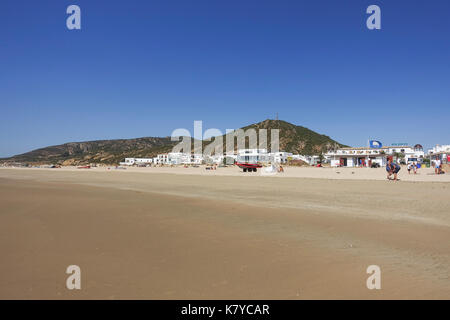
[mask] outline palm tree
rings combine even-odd
[[[319,162],[321,165],[324,159],[324,156],[322,152],[319,154]]]
[[[392,154],[394,155],[393,156],[395,159],[396,163],[400,162],[399,161],[399,159],[403,159],[405,158],[405,154],[402,152],[396,152]]]

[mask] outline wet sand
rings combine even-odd
[[[450,184],[446,182],[398,182],[366,180],[261,177],[244,175],[207,175],[158,173],[147,174],[134,170],[85,170],[0,169],[0,299],[40,299],[223,299],[346,299],[350,298],[363,299],[450,299]],[[67,265],[80,265],[82,274],[82,289],[70,291],[65,287]],[[382,290],[368,290],[366,286],[366,268],[370,265],[380,265]]]

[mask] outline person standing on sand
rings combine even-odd
[[[441,162],[439,158],[438,157],[435,161],[435,174],[440,174],[441,166]]]
[[[410,174],[413,164],[409,163],[408,162],[407,167],[408,174]]]

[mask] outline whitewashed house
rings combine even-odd
[[[131,166],[135,164],[135,158],[125,158],[125,161],[123,162],[118,163],[123,166],[125,165],[126,166]]]
[[[375,162],[381,166],[386,166],[386,160],[387,156],[384,150],[380,149],[375,149],[367,147],[363,147],[361,148],[341,148],[327,153],[326,156],[328,156],[330,160],[330,165],[333,167],[345,167],[368,166],[372,166]]]
[[[269,152],[268,154],[267,149],[242,149],[238,150],[237,158],[237,162],[247,163],[270,162],[271,158]]]
[[[197,165],[202,164],[203,160],[203,156],[200,154],[177,153],[176,153],[170,153],[166,154],[160,154],[156,156],[158,157],[153,158],[153,164],[168,165],[176,165],[193,164]]]
[[[422,162],[425,154],[423,150],[423,147],[419,144],[417,144],[413,147],[407,145],[393,146],[382,147],[386,154],[391,155],[398,153],[404,154],[404,157],[399,160],[406,163],[411,162]]]
[[[150,164],[154,161],[153,160],[152,158],[125,158],[125,160],[126,161],[118,163],[121,165],[130,166],[137,165]]]
[[[320,159],[320,157],[318,156],[312,156],[304,155],[294,154],[291,156],[287,158],[292,158],[292,160],[300,160],[310,165],[316,165],[319,163]],[[326,161],[329,162],[329,161],[330,160]],[[326,159],[326,156],[325,157]]]
[[[284,152],[274,152],[276,153],[271,153],[269,154],[270,158],[270,162],[274,163],[278,163],[283,164],[287,163],[289,159],[293,159],[293,155],[292,153]]]
[[[204,159],[202,154],[192,154],[190,157],[190,164],[197,165],[199,165],[203,163]]]
[[[139,165],[146,164],[150,164],[154,161],[153,160],[152,158],[135,158],[134,161],[135,159],[135,164]]]
[[[431,149],[428,150],[428,158],[429,156],[432,163],[438,159],[442,161],[440,162],[444,164],[450,163],[450,145],[437,145]]]
[[[169,161],[168,154],[158,154],[157,157],[153,158],[153,163],[156,164],[162,165],[167,164],[169,164]]]
[[[190,161],[190,155],[189,155],[185,153],[168,153],[167,160],[168,164],[174,165],[178,165],[191,162]]]
[[[223,154],[214,154],[212,155],[206,155],[204,159],[207,164],[218,164],[216,165],[222,164],[225,157]]]
[[[387,146],[379,148],[362,147],[358,148],[354,148],[348,147],[327,152],[324,156],[330,159],[330,163],[332,167],[340,166],[343,167],[357,167],[355,166],[369,167],[376,163],[381,166],[385,166],[387,162],[387,158],[397,154],[402,154],[403,156],[397,160],[400,162],[422,162],[424,155],[423,149],[421,145],[418,144],[413,147],[405,145]]]

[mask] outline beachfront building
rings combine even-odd
[[[381,148],[380,149],[376,149],[365,147],[360,148],[341,148],[334,151],[329,151],[326,155],[330,160],[330,165],[333,167],[348,167],[367,166],[371,166],[376,163],[381,166],[386,166],[386,157],[387,159],[386,151]]]
[[[167,164],[173,165],[177,165],[186,164],[190,163],[191,155],[186,153],[168,153],[167,158]]]
[[[320,159],[320,157],[318,156],[311,156],[305,155],[293,154],[292,156],[288,157],[288,160],[300,160],[310,165],[316,165],[319,163]]]
[[[135,164],[140,165],[145,165],[150,164],[154,161],[153,160],[152,158],[135,158],[135,160],[134,158]]]
[[[230,159],[231,163],[233,163],[237,161],[237,152],[229,152],[225,154],[225,157]]]
[[[334,167],[338,166],[343,167],[355,167],[359,166],[364,167],[369,167],[376,163],[380,166],[385,166],[387,162],[387,158],[396,156],[399,163],[418,162],[422,162],[424,157],[423,147],[418,144],[413,147],[405,145],[387,146],[379,148],[362,147],[358,148],[342,148],[326,153],[324,157],[330,159],[330,164]]]
[[[289,159],[293,159],[293,154],[288,152],[274,152],[276,153],[271,153],[269,154],[270,162],[274,163],[278,163],[283,164],[287,163]]]
[[[219,165],[219,164],[223,163],[224,155],[222,154],[215,154],[207,157],[208,159],[207,163],[211,163]]]
[[[387,146],[382,148],[385,152],[386,154],[391,155],[400,155],[399,162],[405,162],[403,163],[414,162],[422,162],[425,155],[422,145],[418,144],[417,144],[413,147],[407,145],[403,145]]]
[[[154,161],[153,160],[152,158],[125,158],[125,161],[118,164],[128,166],[139,165],[145,165],[150,164]]]
[[[269,152],[268,154],[267,149],[239,149],[237,155],[237,162],[248,163],[256,163],[260,162],[262,163],[267,162],[265,163],[270,162],[271,158]]]
[[[214,155],[209,155],[205,156],[204,161],[208,164],[214,164],[218,165],[223,164],[225,159],[228,158],[233,158],[233,156],[232,155],[216,154],[212,154]]]
[[[160,165],[169,164],[169,161],[168,154],[158,154],[157,157],[153,158],[153,163],[156,164]]]
[[[445,164],[450,163],[450,145],[437,145],[431,149],[428,150],[428,156],[430,157],[431,163],[434,163],[437,159],[441,160],[441,163]]]
[[[320,157],[318,156],[305,156],[306,160],[307,158],[307,163],[311,165],[316,165],[320,163]],[[329,161],[325,156],[322,162],[329,162]]]
[[[121,165],[131,166],[134,165],[135,161],[135,158],[125,158],[125,161],[123,162],[118,163]]]
[[[228,165],[230,164],[234,164],[237,160],[238,155],[234,153],[228,153],[221,155],[221,154],[209,156],[206,157],[207,161],[205,162],[219,165],[224,164]]]
[[[199,165],[203,163],[204,159],[202,154],[192,154],[190,158],[190,164],[197,165]]]
[[[153,162],[154,164],[163,165],[183,165],[187,164],[198,165],[202,163],[203,161],[203,156],[200,154],[178,153],[168,153],[166,154],[158,154],[157,157],[153,158]]]

